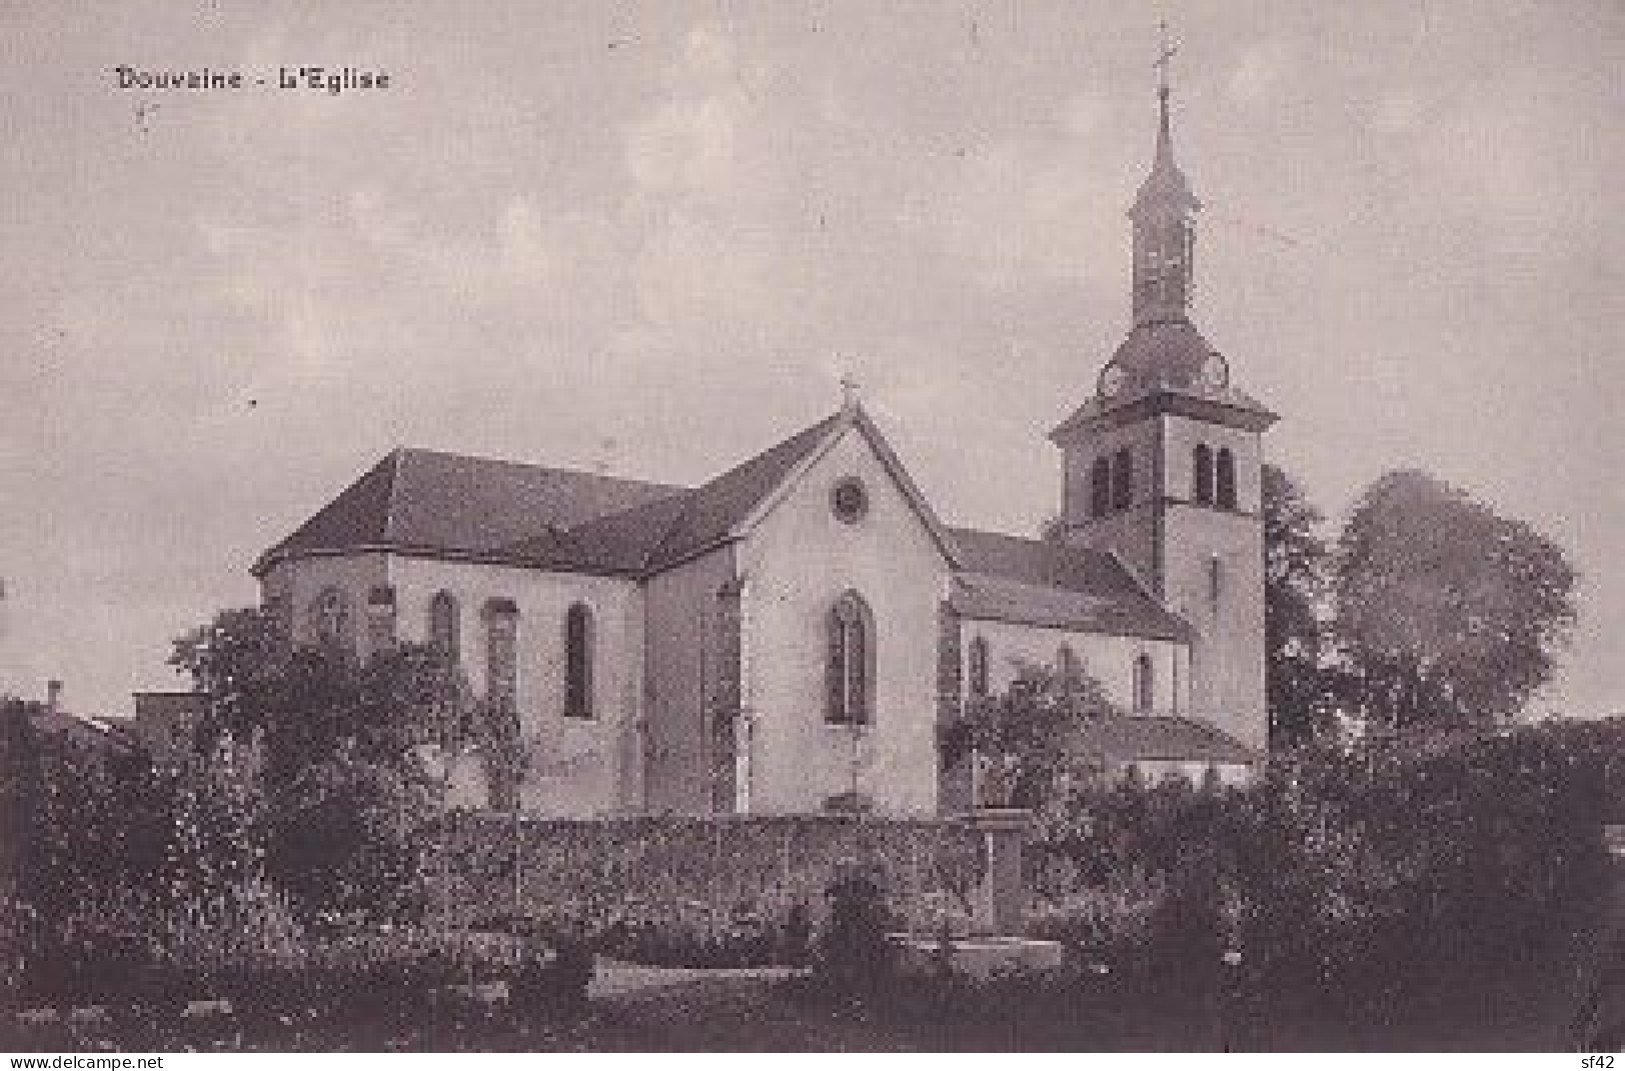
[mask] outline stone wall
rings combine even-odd
[[[662,816],[583,819],[521,819],[516,825],[507,815],[456,815],[438,837],[428,865],[437,904],[461,921],[498,918],[515,912],[535,917],[588,911],[610,919],[712,918],[722,923],[738,914],[781,922],[797,902],[817,916],[825,909],[825,892],[840,867],[854,864],[879,869],[897,907],[911,925],[928,930],[944,910],[963,916],[976,911],[985,853],[980,833],[959,821],[841,816]],[[517,883],[513,866],[516,842],[520,863]]]

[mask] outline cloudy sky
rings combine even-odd
[[[219,608],[253,601],[252,558],[394,445],[411,444],[696,482],[828,412],[848,371],[940,513],[955,521],[1031,533],[1058,500],[1058,460],[1043,433],[1085,396],[1128,318],[1126,207],[1153,145],[1156,8],[1133,2],[267,3],[221,0],[97,4],[12,0],[0,6],[5,148],[0,167],[0,578],[0,690],[36,694],[58,675],[75,710],[126,713],[131,689],[178,685],[164,663],[169,639]],[[1360,487],[1391,466],[1422,466],[1561,541],[1583,571],[1582,625],[1551,708],[1625,711],[1625,453],[1619,205],[1625,9],[1613,2],[1168,3],[1166,12],[1183,44],[1175,66],[1177,152],[1202,197],[1197,318],[1244,386],[1284,414],[1267,447],[1335,520]],[[116,65],[152,70],[208,66],[274,80],[279,64],[387,69],[393,85],[377,92],[139,92],[116,87]]]

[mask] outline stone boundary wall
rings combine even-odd
[[[459,814],[431,835],[426,862],[433,905],[456,922],[470,922],[516,914],[535,917],[589,914],[601,919],[654,920],[680,918],[720,927],[741,916],[781,923],[798,902],[818,918],[826,909],[825,891],[843,867],[858,865],[882,876],[893,904],[912,928],[938,925],[943,914],[970,915],[984,867],[982,833],[952,819],[911,819],[858,816],[640,816],[567,819],[519,818],[498,814]],[[516,840],[520,873],[513,872]]]

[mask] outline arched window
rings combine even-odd
[[[517,699],[517,606],[511,599],[493,598],[486,603],[484,614],[487,633],[487,696],[503,710],[513,710]]]
[[[974,697],[986,697],[989,693],[989,654],[987,640],[981,636],[975,636],[971,642],[968,653],[968,671],[970,694]]]
[[[450,592],[442,590],[432,597],[429,609],[429,642],[432,647],[444,654],[451,663],[456,663],[460,658],[460,635],[459,612],[457,601]]]
[[[593,716],[594,624],[589,606],[578,602],[569,607],[565,617],[565,716],[587,718]]]
[[[1205,444],[1200,444],[1193,449],[1193,497],[1198,504],[1212,505],[1214,493],[1214,472],[1213,451]]]
[[[1142,653],[1135,659],[1133,684],[1134,698],[1134,711],[1139,712],[1149,712],[1153,707],[1154,690],[1153,664],[1150,655]]]
[[[830,612],[828,622],[829,655],[827,668],[828,692],[826,721],[837,724],[866,725],[872,721],[875,668],[875,640],[873,616],[866,602],[855,591],[848,591],[839,598]]]
[[[1133,458],[1127,447],[1117,450],[1112,463],[1112,506],[1116,509],[1124,509],[1129,507],[1133,500]]]
[[[310,606],[310,630],[316,642],[322,645],[338,645],[349,646],[351,638],[351,617],[347,598],[339,588],[330,586],[321,591]]]
[[[1217,457],[1217,503],[1220,508],[1235,509],[1237,505],[1236,473],[1234,456],[1230,448],[1220,448]]]
[[[1111,503],[1110,463],[1104,455],[1094,461],[1091,470],[1091,515],[1099,518],[1109,512]]]

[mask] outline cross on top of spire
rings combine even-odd
[[[1172,145],[1169,70],[1173,57],[1179,52],[1179,46],[1172,42],[1167,23],[1164,19],[1158,21],[1159,41],[1157,56],[1152,65],[1158,75],[1158,126],[1152,170],[1136,199],[1136,212],[1147,207],[1150,201],[1160,199],[1174,212],[1183,214],[1199,206],[1174,158]]]
[[[861,385],[856,376],[849,371],[841,376],[839,381],[842,392],[842,401],[843,409],[853,409],[859,404],[861,396]]]
[[[1169,92],[1168,74],[1171,61],[1178,51],[1178,46],[1170,43],[1166,19],[1160,19],[1158,24],[1159,32],[1159,54],[1152,66],[1158,70],[1158,85],[1159,95],[1165,99]]]

